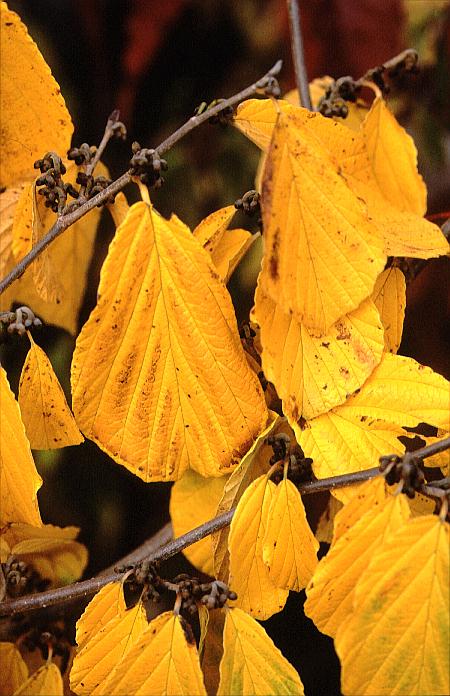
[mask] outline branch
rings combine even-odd
[[[102,191],[71,212],[60,216],[52,227],[31,250],[7,275],[0,283],[0,294],[24,273],[30,265],[43,251],[53,241],[65,230],[76,222],[95,207],[105,204],[110,197],[116,194],[132,181],[132,172],[128,171]],[[283,62],[278,62],[259,80],[243,90],[202,113],[192,117],[159,145],[154,151],[159,155],[165,153],[186,135],[209,119],[213,116],[263,90],[270,85],[274,77],[279,74]]]
[[[296,79],[296,84],[299,96],[300,105],[312,111],[312,107],[305,61],[301,22],[301,19],[297,0],[287,0],[291,42],[291,50]]]

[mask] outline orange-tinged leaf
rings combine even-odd
[[[427,458],[425,463],[427,467],[436,467],[440,468],[445,476],[450,476],[450,450],[448,449],[439,453]],[[449,437],[449,433],[444,431],[444,430],[435,437],[429,437],[425,438],[426,442],[426,446],[440,441]]]
[[[385,198],[399,209],[413,212],[420,216],[425,215],[427,194],[424,182],[417,170],[417,151],[412,139],[400,125],[382,98],[378,97],[374,101],[362,125],[362,130],[373,173]]]
[[[15,207],[13,216],[12,237],[12,251],[16,260],[23,258],[32,248],[33,205],[33,200],[35,187],[35,183],[32,181],[23,183],[20,195]]]
[[[386,499],[387,495],[385,480],[383,476],[377,476],[361,484],[353,485],[348,488],[348,492],[351,496],[349,500],[342,509],[337,512],[334,522],[333,537],[333,544],[344,534],[348,532],[365,513],[381,506]]]
[[[74,659],[70,675],[70,687],[76,694],[89,696],[102,693],[105,681],[115,667],[131,649],[147,626],[146,612],[143,603],[139,602],[134,608],[117,614],[101,628],[90,635],[83,643]]]
[[[335,644],[342,666],[342,692],[348,696],[370,694],[378,696],[404,694],[419,696],[447,694],[450,690],[449,639],[449,617],[450,613],[448,588],[449,566],[449,525],[432,515],[410,519],[378,550],[356,588],[353,614],[337,633]]]
[[[10,10],[3,1],[0,8],[2,59],[2,88],[0,94],[0,109],[2,116],[2,124],[0,132],[0,147],[2,154],[0,166],[0,186],[7,186],[33,176],[33,162],[47,151],[53,150],[59,153],[65,153],[69,147],[73,131],[73,125],[58,86],[34,41],[30,37],[25,26],[16,13]]]
[[[121,582],[110,582],[98,591],[86,608],[76,625],[76,642],[79,649],[106,625],[109,621],[125,612],[126,606],[123,591],[123,586]]]
[[[50,524],[39,527],[33,527],[27,524],[12,524],[7,530],[5,535],[11,547],[11,553],[30,565],[44,578],[50,581],[52,586],[59,586],[72,583],[80,578],[87,564],[88,556],[86,547],[75,540],[79,532],[79,527],[69,527],[61,528]]]
[[[0,194],[0,274],[3,278],[13,246],[13,222],[17,204],[22,194],[23,185],[13,188],[8,188]]]
[[[269,412],[269,424],[266,429],[262,431],[255,442],[225,483],[222,496],[218,505],[216,513],[218,515],[228,511],[235,507],[251,482],[268,471],[270,458],[274,452],[266,442],[268,436],[282,430],[291,429],[273,412]],[[229,555],[228,550],[229,526],[211,535],[214,554],[214,577],[228,583],[229,567]]]
[[[291,696],[304,694],[303,685],[297,672],[281,653],[264,630],[260,624],[239,608],[228,609],[226,615],[224,633],[224,652],[220,665],[220,682],[218,696],[230,696],[230,694],[238,694],[266,696],[272,694]]]
[[[277,587],[271,579],[268,569],[263,560],[263,540],[266,528],[271,501],[276,487],[264,474],[253,481],[248,487],[240,499],[232,520],[229,536],[230,570],[229,586],[238,596],[234,606],[240,607],[256,618],[263,620],[278,612],[283,608],[288,596],[288,591]]]
[[[266,162],[263,181],[262,204],[266,260],[261,277],[261,288],[281,305],[283,310],[319,334],[326,332],[340,317],[353,311],[372,291],[377,275],[382,271],[386,259],[377,227],[371,220],[364,206],[342,178],[340,167],[334,160],[329,151],[308,129],[308,120],[316,117],[316,125],[321,126],[326,119],[300,108],[290,107],[290,111],[279,115]]]
[[[406,303],[406,285],[405,276],[399,268],[391,267],[382,272],[377,278],[372,295],[372,298],[378,310],[384,329],[384,338],[385,350],[396,354],[401,342]]]
[[[32,456],[29,442],[26,437],[25,430],[21,417],[19,406],[9,386],[5,370],[0,365],[0,399],[1,407],[0,418],[1,422],[0,433],[0,454],[1,474],[0,497],[0,526],[13,522],[21,522],[35,526],[42,526],[37,499],[37,492],[43,482],[36,469]]]
[[[46,354],[34,341],[28,331],[31,346],[24,363],[20,379],[19,394],[19,403],[27,435],[32,449],[51,449],[80,444],[84,439],[77,426],[74,418],[69,408],[63,391]]]
[[[152,693],[162,696],[189,696],[193,695],[206,696],[197,648],[192,634],[183,619],[172,612],[165,612],[154,619],[140,637],[137,643],[118,666],[112,679],[108,681],[108,695],[121,695],[128,693],[137,696],[147,696]]]
[[[192,470],[188,470],[174,485],[171,490],[170,505],[170,514],[173,528],[174,538],[178,537],[214,517],[227,480],[228,476],[208,478],[203,477]],[[213,556],[213,549],[211,537],[209,536],[184,549],[184,554],[193,565],[208,575],[214,575]]]
[[[263,559],[269,570],[269,576],[276,586],[284,589],[299,591],[307,585],[313,574],[318,562],[317,555],[319,544],[309,526],[301,496],[294,484],[287,479],[283,479],[277,487],[273,495],[269,510],[263,542]]]
[[[385,500],[381,505],[368,511],[345,533],[333,542],[326,556],[322,558],[306,590],[305,614],[310,617],[321,632],[334,637],[338,629],[353,611],[353,591],[361,576],[367,567],[372,557],[389,537],[394,532],[407,520],[410,514],[408,503],[404,496],[400,495]]]
[[[223,653],[223,633],[225,617],[225,609],[220,609],[212,612],[210,614],[203,652],[201,655],[201,666],[203,674],[205,686],[208,696],[216,696],[220,679],[219,668]]]
[[[51,662],[47,662],[29,677],[14,694],[14,696],[63,696],[63,682],[60,670],[57,665]]]
[[[361,387],[381,359],[383,348],[383,329],[376,307],[369,298],[350,314],[342,317],[323,335],[317,338],[292,315],[288,314],[262,290],[258,284],[252,318],[261,328],[262,366],[266,378],[274,384],[283,403],[283,413],[295,422],[300,416],[309,419],[321,414],[344,402],[349,395]]]
[[[98,303],[78,337],[72,367],[73,405],[78,424],[85,435],[98,443],[110,456],[146,481],[176,480],[190,467],[205,476],[220,476],[230,471],[251,445],[266,423],[267,413],[263,392],[256,377],[248,366],[240,341],[230,298],[208,255],[194,237],[180,227],[177,234],[155,210],[141,202],[132,206],[125,221],[118,229],[101,274]]]
[[[0,683],[0,696],[11,696],[26,680],[28,676],[28,668],[19,651],[14,643],[6,642],[0,642],[0,662],[2,674],[2,679]]]

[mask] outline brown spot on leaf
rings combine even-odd
[[[280,228],[277,228],[274,233],[274,237],[273,239],[272,246],[269,258],[269,269],[270,275],[274,281],[279,278],[278,266],[279,268],[279,255],[280,233]]]

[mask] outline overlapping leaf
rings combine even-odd
[[[347,533],[360,518],[368,512],[377,508],[379,509],[384,503],[388,494],[384,477],[380,475],[361,484],[353,485],[349,488],[350,498],[343,508],[337,512],[334,522],[333,535],[333,544],[344,534]]]
[[[84,439],[81,434],[66,401],[64,393],[54,372],[51,364],[46,354],[34,341],[30,333],[28,334],[31,344],[21,374],[19,390],[19,403],[27,435],[32,449],[51,449],[80,444]]]
[[[41,485],[42,481],[36,469],[32,456],[29,443],[26,437],[19,406],[9,386],[5,370],[0,366],[0,396],[1,408],[0,417],[1,421],[0,434],[1,479],[0,492],[0,526],[13,522],[21,522],[37,527],[42,525],[37,500],[37,492]]]
[[[178,479],[189,466],[203,475],[220,476],[230,470],[251,445],[267,420],[265,401],[257,379],[248,366],[240,343],[230,298],[207,254],[190,234],[179,227],[177,235],[168,223],[143,202],[131,207],[126,220],[119,228],[102,271],[98,303],[78,338],[72,367],[73,407],[80,429],[114,458],[146,481]]]
[[[278,485],[273,495],[269,510],[263,541],[263,559],[269,570],[269,576],[276,586],[283,589],[299,591],[307,585],[312,576],[317,565],[317,553],[319,545],[310,528],[307,520],[304,506],[300,494],[294,484],[287,479],[283,479]]]
[[[70,146],[73,126],[59,88],[41,54],[17,14],[8,9],[6,3],[2,2],[0,8],[2,59],[2,88],[0,94],[0,108],[2,115],[2,125],[0,133],[0,147],[2,154],[0,166],[0,186],[9,186],[30,177],[34,161],[48,151],[53,150],[63,154]]]
[[[0,275],[3,276],[12,251],[13,237],[12,233],[14,216],[17,204],[22,194],[23,185],[13,188],[9,188],[0,193]]]
[[[191,469],[184,473],[182,478],[175,482],[171,490],[170,507],[170,514],[173,528],[174,538],[178,537],[214,517],[220,500],[223,494],[228,477],[205,478]],[[210,575],[214,575],[213,557],[213,549],[211,537],[209,536],[186,548],[184,552],[189,561],[203,572]]]
[[[226,611],[224,634],[224,652],[220,666],[220,683],[217,696],[228,696],[232,694],[244,694],[248,696],[273,694],[291,696],[304,694],[303,685],[298,674],[292,666],[284,657],[260,625],[246,613],[237,608]]]
[[[2,679],[0,683],[0,696],[10,696],[27,680],[28,674],[28,668],[19,651],[14,643],[6,642],[0,642],[0,663],[2,671]]]
[[[278,303],[273,301],[258,284],[252,318],[261,328],[262,364],[265,375],[275,386],[282,401],[285,415],[296,421],[301,416],[307,419],[317,416],[344,402],[349,395],[361,387],[381,359],[383,348],[383,330],[376,307],[370,299],[364,301],[356,310],[338,320],[327,333],[317,338],[291,314],[286,314]]]
[[[390,267],[382,272],[376,281],[372,295],[372,298],[378,310],[384,329],[384,338],[385,350],[389,352],[396,353],[401,343],[406,304],[406,283],[404,275],[400,269],[395,267]]]
[[[107,694],[120,696],[125,693],[131,693],[137,696],[146,696],[150,694],[158,694],[162,696],[189,696],[193,694],[200,696],[206,696],[197,648],[192,633],[184,620],[172,612],[165,612],[152,621],[131,650],[117,667],[112,677],[107,683]]]
[[[14,696],[63,696],[64,691],[61,673],[57,665],[52,662],[47,662],[29,677],[14,694]]]
[[[345,533],[333,542],[327,554],[320,562],[306,590],[307,598],[305,605],[305,613],[312,619],[319,630],[331,636],[335,636],[338,629],[353,612],[353,591],[360,577],[367,567],[372,557],[390,535],[403,525],[410,515],[409,506],[403,495],[388,499],[379,507],[375,507],[367,512]]]
[[[449,639],[448,618],[450,613],[448,588],[449,566],[449,525],[432,515],[410,519],[378,550],[356,588],[353,614],[337,633],[335,644],[342,666],[342,691],[347,696],[409,694],[418,696],[450,693]]]
[[[275,491],[275,485],[264,474],[252,482],[245,491],[240,500],[232,520],[229,537],[230,567],[229,585],[237,594],[236,605],[261,621],[282,610],[288,595],[288,591],[277,588],[270,577],[269,570],[263,560],[263,543],[271,501]]]
[[[125,612],[126,606],[123,591],[123,585],[119,582],[111,582],[100,589],[89,603],[76,625],[76,642],[79,648],[83,647],[84,643],[89,640],[106,625],[109,621]]]

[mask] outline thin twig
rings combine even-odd
[[[40,255],[45,248],[65,230],[76,222],[96,206],[103,205],[111,196],[116,194],[124,188],[132,179],[131,172],[127,171],[105,189],[73,211],[59,217],[52,227],[20,262],[14,267],[0,283],[0,295],[13,282],[19,278],[36,258]],[[231,97],[220,102],[215,106],[198,115],[192,117],[157,147],[156,152],[160,155],[166,152],[190,132],[215,115],[263,90],[268,85],[271,78],[277,76],[283,64],[280,60],[259,80]]]
[[[300,105],[312,111],[312,107],[305,61],[303,40],[300,14],[297,0],[287,0],[291,42],[291,50],[296,79],[296,84],[299,96]]]

